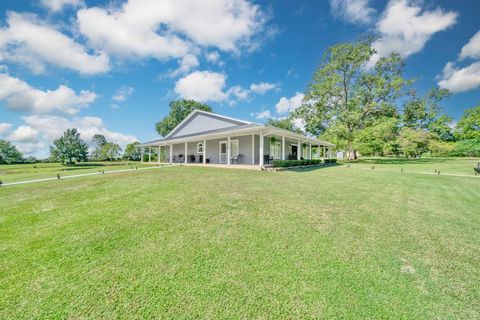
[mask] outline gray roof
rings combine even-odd
[[[189,134],[188,135],[176,136],[173,138],[164,138],[147,142],[141,144],[144,145],[159,143],[169,141],[186,138],[202,135],[213,134],[222,133],[250,128],[263,127],[263,125],[250,123],[250,124],[239,125],[230,127],[211,130]]]

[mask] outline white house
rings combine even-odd
[[[335,157],[334,145],[328,142],[319,140],[315,138],[266,125],[254,123],[199,110],[195,110],[188,116],[167,135],[161,139],[140,144],[142,152],[142,162],[144,158],[144,152],[147,151],[149,156],[149,162],[152,162],[152,155],[155,155],[156,162],[178,163],[204,165],[224,165],[229,166],[234,165],[249,166],[259,169],[271,164],[274,159],[286,160],[291,159],[322,159]]]

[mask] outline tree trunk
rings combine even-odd
[[[355,149],[351,149],[350,151],[349,149],[348,160],[357,160],[357,153]]]

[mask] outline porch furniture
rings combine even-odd
[[[478,175],[480,172],[480,161],[479,163],[478,161],[477,166],[475,169],[474,167],[475,175]]]
[[[177,163],[177,156],[175,155],[172,156],[172,161],[173,163]]]
[[[264,163],[267,164],[271,164],[271,163],[273,160],[273,156],[271,156],[268,154],[266,155],[264,155]]]
[[[177,163],[182,163],[184,162],[184,158],[183,154],[179,154],[177,157]]]
[[[195,155],[189,155],[188,158],[189,158],[189,162],[191,163],[195,163]]]
[[[203,155],[199,155],[198,158],[198,163],[203,163]]]
[[[234,164],[239,164],[239,160],[241,156],[241,154],[239,154],[237,155],[232,157],[231,159],[231,163]]]

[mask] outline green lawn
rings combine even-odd
[[[109,171],[127,169],[134,167],[140,167],[155,166],[155,163],[150,164],[131,161],[129,162],[124,161],[120,162],[92,162],[82,163],[77,166],[64,166],[58,163],[47,163],[25,164],[4,165],[0,165],[0,179],[5,183],[22,181],[35,179],[52,178],[56,177],[58,173],[62,176],[83,174],[97,172],[100,170]]]
[[[411,174],[403,174],[395,170],[362,170],[344,166],[292,171],[272,172],[185,167],[181,166],[154,170],[145,170],[0,188],[0,319],[60,318],[252,318],[433,319],[479,319],[480,313],[480,178]],[[410,171],[418,170],[422,163],[401,163]]]

